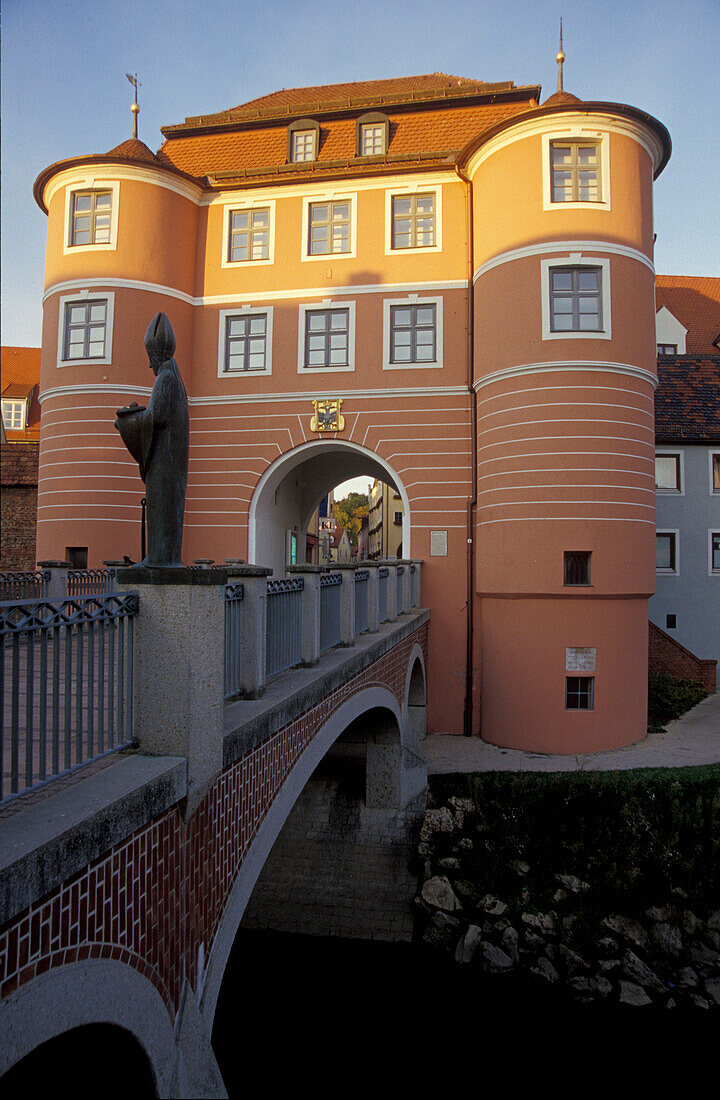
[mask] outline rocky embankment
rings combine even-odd
[[[422,828],[418,850],[424,867],[416,902],[419,933],[426,943],[454,955],[457,962],[491,974],[516,974],[557,987],[578,1001],[614,1003],[637,1006],[690,1007],[709,1010],[720,1007],[720,909],[700,910],[682,887],[674,886],[641,911],[623,912],[617,901],[605,908],[591,882],[550,865],[540,868],[519,857],[505,864],[499,877],[479,871],[491,864],[495,842],[484,827],[474,800],[452,795],[441,805],[429,803]]]

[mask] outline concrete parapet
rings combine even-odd
[[[68,573],[71,567],[69,562],[56,560],[38,561],[38,567],[49,574],[45,597],[49,601],[67,600],[68,590]]]
[[[340,645],[346,647],[354,645],[356,633],[355,614],[355,572],[357,568],[355,564],[342,563],[332,565],[332,572],[339,572],[342,577],[342,582],[340,598]]]
[[[301,661],[304,666],[311,667],[318,663],[320,655],[320,609],[321,605],[320,588],[320,576],[324,569],[320,566],[305,564],[287,567],[287,572],[293,576],[302,577],[304,581],[301,605],[302,624],[301,631]]]
[[[363,568],[368,569],[368,633],[377,633],[379,628],[379,578],[378,571],[381,564],[377,561],[363,561]]]

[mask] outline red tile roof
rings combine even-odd
[[[118,156],[150,161],[151,162],[156,162],[156,157],[149,147],[137,138],[130,138],[116,146],[108,152],[107,156]]]
[[[659,385],[655,395],[655,429],[657,442],[689,442],[720,441],[720,355],[686,356],[659,357],[658,362]]]
[[[720,335],[720,278],[707,277],[656,275],[656,309],[664,307],[687,329],[686,354],[693,355],[718,354],[719,350],[715,343]]]
[[[7,429],[5,433],[8,442],[35,442],[39,441],[40,415],[40,407],[37,395],[40,372],[41,348],[3,346],[0,350],[0,392],[3,397],[18,399],[30,397],[26,428],[20,431]]]
[[[299,175],[306,179],[308,171],[346,174],[350,166],[356,174],[378,170],[377,161],[369,163],[365,157],[350,164],[356,156],[356,117],[322,119],[320,123],[320,146],[318,158],[312,165],[286,165],[287,147],[287,115],[279,123],[228,128],[218,132],[184,132],[170,135],[158,153],[158,160],[197,177],[220,174],[235,177],[250,175],[259,178],[282,174],[283,178]],[[454,156],[473,138],[501,122],[529,109],[532,103],[529,99],[494,102],[471,103],[438,108],[433,100],[425,109],[386,109],[390,120],[388,163],[400,165],[419,161],[441,163],[449,156]]]

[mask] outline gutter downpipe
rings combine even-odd
[[[467,547],[466,626],[466,680],[463,722],[463,734],[467,737],[473,737],[473,673],[474,627],[474,515],[477,502],[477,419],[476,396],[473,388],[474,366],[474,224],[473,198],[471,181],[456,163],[455,169],[466,188],[466,215],[468,234],[468,390],[471,400],[471,498],[467,505],[466,529]]]

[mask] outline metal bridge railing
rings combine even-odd
[[[88,569],[69,570],[67,576],[67,597],[86,596],[108,594],[115,590],[115,572],[114,568],[92,570]]]
[[[379,613],[379,622],[385,622],[388,618],[388,597],[389,569],[386,567],[381,567],[378,571],[378,591]]]
[[[354,591],[355,601],[355,629],[357,634],[367,631],[368,627],[369,573],[368,570],[356,570],[354,574],[355,587]]]
[[[341,635],[341,597],[342,575],[338,573],[329,573],[320,575],[320,649],[321,653],[339,644]]]
[[[304,578],[299,577],[267,581],[267,628],[266,651],[266,675],[271,676],[300,663],[301,659],[302,596],[304,586]]]
[[[226,699],[231,698],[238,694],[243,686],[240,673],[240,660],[242,640],[241,626],[242,603],[244,596],[244,587],[242,583],[230,583],[225,586],[225,605],[224,628],[225,633],[224,656],[224,695]]]
[[[0,679],[3,688],[0,703],[0,800],[12,796],[132,742],[133,619],[139,607],[137,592],[49,602],[42,599],[0,602]]]
[[[50,576],[48,570],[36,570],[38,571],[12,572],[0,572],[0,601],[20,600],[42,598],[47,594],[47,586]]]

